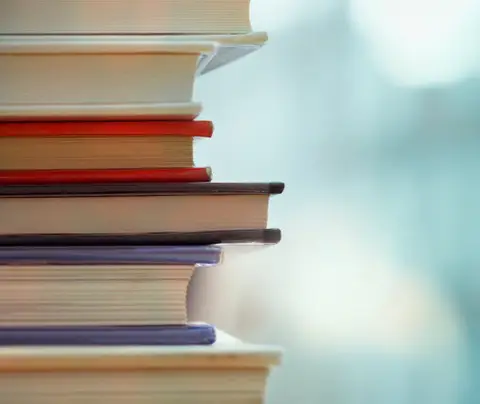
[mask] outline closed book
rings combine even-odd
[[[128,35],[111,35],[105,34],[99,37],[121,42],[135,37],[145,42],[162,42],[169,41],[174,43],[181,42],[215,42],[217,45],[216,51],[214,55],[206,54],[202,54],[197,65],[197,75],[202,75],[231,63],[256,51],[262,47],[268,40],[268,36],[266,32],[251,32],[243,34],[187,34],[173,35],[163,34],[136,35],[132,34]],[[40,43],[45,40],[44,35],[8,35],[9,38],[25,42],[36,42]],[[82,35],[78,34],[74,37],[81,41],[93,41],[98,40],[99,36],[93,35]],[[51,35],[47,37],[54,41],[61,42],[65,40],[65,36],[57,36]],[[135,115],[135,119],[151,119],[156,116],[153,112],[151,115]],[[55,121],[61,117],[52,115],[43,118]],[[104,120],[109,118],[96,113],[96,119]],[[23,116],[22,120],[31,119],[27,116]],[[147,110],[152,108],[150,105]],[[122,119],[128,119],[128,114],[127,117]]]
[[[86,40],[69,36],[57,40],[43,35],[37,42],[34,38],[22,36],[14,38],[5,36],[0,43],[0,120],[23,120],[56,119],[62,116],[63,120],[80,119],[98,119],[107,120],[115,118],[126,120],[138,119],[193,120],[201,110],[201,105],[193,101],[193,92],[198,63],[203,55],[213,56],[217,47],[214,42],[191,42],[151,41],[140,38],[127,37],[122,41],[99,36]]]
[[[247,404],[264,402],[266,383],[271,370],[281,362],[282,350],[277,347],[245,343],[216,330],[216,342],[212,345],[124,346],[16,346],[0,348],[0,390],[9,403],[32,403],[53,404],[99,402],[103,404],[204,403],[224,403]]]
[[[284,189],[284,183],[154,183],[119,183],[24,185],[12,184],[0,186],[0,234],[101,234],[110,233],[119,234],[173,232],[191,232],[260,229],[267,228],[269,202],[271,196],[282,193]]]
[[[39,3],[26,0],[3,0],[0,4],[0,34],[124,34],[196,34],[200,33],[213,34],[217,33],[228,34],[245,33],[251,31],[250,16],[250,0],[230,0],[226,1],[210,0],[110,0],[106,1],[72,0],[43,0]]]
[[[186,324],[187,320],[187,292],[189,283],[196,268],[203,265],[189,264],[154,264],[142,262],[134,264],[81,264],[77,263],[49,265],[45,263],[28,264],[17,260],[0,267],[0,327],[37,326],[143,325],[155,325]]]
[[[131,178],[132,182],[139,178],[182,178],[181,169],[192,168],[194,164],[194,147],[196,140],[211,137],[213,133],[213,124],[208,121],[155,121],[82,121],[28,122],[0,122],[0,178],[3,183],[18,181],[37,181],[44,180],[48,182],[73,181],[83,178],[91,178],[92,180],[108,182],[108,178]],[[193,176],[194,171],[185,171],[183,177]],[[157,171],[166,167],[173,171]],[[92,170],[116,170],[114,171],[94,171]],[[195,178],[200,175],[198,169]],[[144,171],[127,171],[135,169]]]

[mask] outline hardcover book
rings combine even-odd
[[[93,402],[100,401],[104,404],[200,403],[231,403],[240,404],[263,403],[266,385],[271,369],[280,363],[282,350],[274,346],[266,346],[244,343],[216,330],[217,340],[213,345],[187,346],[114,346],[52,347],[5,347],[0,349],[0,391],[10,402],[54,404]]]
[[[38,2],[32,2],[28,0],[3,0],[0,4],[0,34],[140,34],[197,34],[201,33],[212,34],[218,33],[225,34],[248,33],[251,29],[249,14],[250,0],[230,0],[226,1],[210,0],[113,0],[103,1],[81,0],[42,0]]]
[[[280,183],[101,183],[89,184],[75,183],[77,184],[21,185],[0,185],[0,235],[25,234],[119,234],[177,232],[202,232],[236,230],[265,229],[267,226],[270,197],[283,192],[284,184]]]
[[[72,36],[57,40],[45,37],[38,41],[28,37],[4,38],[0,42],[0,118],[5,120],[72,119],[95,119],[109,120],[113,118],[128,120],[135,118],[172,120],[176,119],[191,120],[201,111],[201,105],[192,101],[195,76],[201,55],[206,54],[213,56],[216,50],[215,42],[156,42],[126,37],[122,43],[99,36],[87,41]]]
[[[189,177],[208,170],[204,168],[194,170],[194,145],[196,140],[213,136],[213,124],[208,121],[96,121],[75,122],[57,121],[55,122],[0,122],[0,179],[1,183],[30,182],[47,183],[64,182],[92,182],[129,181],[154,181],[156,177],[163,179]]]
[[[179,325],[188,323],[186,302],[188,286],[195,269],[202,264],[160,264],[140,262],[133,264],[80,264],[76,262],[65,264],[30,263],[16,260],[0,268],[0,327],[105,326],[116,326]]]

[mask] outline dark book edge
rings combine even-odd
[[[29,185],[15,184],[0,185],[0,197],[60,197],[133,195],[237,195],[277,195],[283,193],[285,185],[279,182],[263,183],[226,183],[204,182],[175,183],[153,182],[146,183],[132,182],[126,182],[124,183],[93,183],[33,184]]]
[[[254,243],[263,244],[276,244],[280,242],[281,238],[281,229],[250,229],[248,230],[233,230],[217,231],[195,232],[171,232],[136,234],[40,234],[0,235],[0,246],[14,247],[57,246],[140,246],[148,245],[159,246],[177,245],[182,246],[191,246],[195,245],[202,246],[220,244]]]

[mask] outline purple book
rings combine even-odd
[[[0,346],[117,346],[122,345],[151,346],[174,345],[212,345],[216,339],[215,327],[207,324],[187,324],[189,325],[149,326],[95,326],[31,327],[0,327]]]
[[[97,247],[93,246],[87,247],[48,247],[42,246],[40,247],[0,247],[0,265],[20,265],[24,264],[43,265],[85,265],[130,264],[189,265],[215,265],[221,262],[222,254],[222,248],[217,246],[109,246]]]

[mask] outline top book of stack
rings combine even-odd
[[[250,0],[67,0],[1,0],[0,5],[0,34],[245,34],[251,31],[249,12]]]
[[[79,40],[88,40],[91,35],[103,35],[105,39],[122,41],[122,36],[154,36],[161,41],[212,41],[218,44],[217,54],[199,69],[198,74],[203,74],[236,60],[256,50],[268,40],[266,32],[253,32],[250,20],[250,0],[64,0],[0,0],[0,35],[11,37],[27,35],[32,36],[52,36],[77,35]]]

